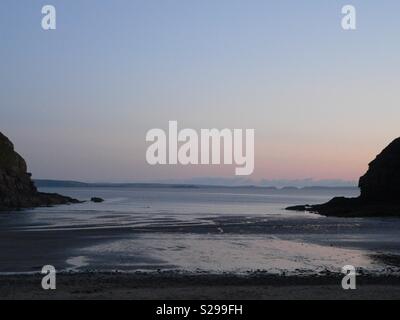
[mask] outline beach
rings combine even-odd
[[[106,299],[110,298],[133,299],[290,299],[307,298],[314,299],[325,297],[329,299],[364,298],[394,299],[399,297],[399,264],[400,241],[398,234],[400,218],[329,218],[302,212],[289,212],[282,209],[286,206],[300,201],[321,202],[339,192],[355,193],[355,190],[277,190],[246,188],[225,188],[205,187],[196,189],[162,188],[64,188],[59,192],[84,200],[96,195],[104,198],[106,202],[99,204],[91,202],[0,214],[0,299]],[[341,288],[342,267],[346,265],[353,265],[360,274],[360,284],[356,292],[349,293]],[[40,287],[41,270],[44,265],[53,265],[57,272],[57,290],[48,293]]]
[[[343,290],[341,286],[341,275],[322,275],[309,277],[299,276],[283,276],[256,274],[246,276],[228,275],[185,275],[172,273],[150,274],[137,273],[133,274],[103,273],[82,273],[78,274],[63,274],[57,276],[57,290],[42,290],[41,285],[42,275],[0,276],[0,294],[2,299],[53,300],[100,300],[104,299],[141,300],[318,300],[322,299],[335,300],[373,299],[384,300],[398,300],[400,296],[400,277],[388,276],[362,276],[358,278],[356,290]]]

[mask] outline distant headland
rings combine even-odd
[[[354,217],[364,217],[369,216],[373,217],[390,216],[400,216],[400,138],[397,138],[391,143],[369,164],[369,168],[366,174],[360,178],[359,183],[361,194],[358,198],[345,198],[341,197],[335,198],[327,203],[318,205],[302,205],[287,208],[287,210],[298,211],[305,211],[314,212],[322,215],[331,216]]]
[[[75,199],[57,194],[52,194],[39,192],[31,179],[31,174],[27,172],[27,166],[25,161],[18,153],[14,151],[14,147],[11,141],[4,135],[0,131],[0,211],[6,211],[43,206],[48,206],[72,203],[78,203],[79,201]]]
[[[303,186],[305,187],[289,186],[280,187],[272,186],[263,186],[252,184],[242,184],[236,185],[222,184],[186,183],[141,182],[127,182],[123,183],[107,182],[87,182],[67,180],[34,179],[35,185],[39,188],[172,188],[191,189],[214,188],[226,188],[231,189],[248,188],[272,191],[282,191],[315,190],[358,190],[356,186]]]

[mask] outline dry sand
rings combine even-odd
[[[227,275],[186,275],[170,273],[151,274],[91,273],[79,274],[62,274],[57,276],[57,289],[48,291],[41,289],[41,275],[28,275],[0,276],[0,299],[7,299],[121,299],[144,300],[150,299],[165,300],[198,299],[202,300],[211,299],[233,300],[286,299],[400,299],[400,277],[390,276],[358,276],[357,281],[357,289],[344,291],[341,286],[341,275],[313,276],[315,277],[260,275],[247,276]]]

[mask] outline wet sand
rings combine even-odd
[[[48,291],[41,289],[41,275],[28,275],[0,276],[0,299],[40,299],[47,300],[55,299],[70,300],[97,299],[160,300],[272,300],[281,299],[285,300],[324,299],[386,299],[400,299],[400,277],[390,276],[358,276],[356,290],[343,290],[341,286],[341,275],[323,275],[310,277],[298,276],[279,276],[263,274],[256,274],[248,276],[226,275],[195,275],[170,273],[150,274],[138,273],[132,274],[110,273],[87,273],[83,274],[62,274],[57,276],[57,289]]]
[[[80,272],[97,271],[101,272],[151,270],[172,270],[222,272],[238,272],[259,270],[283,272],[299,269],[308,269],[315,272],[328,268],[337,273],[344,265],[351,264],[360,267],[378,270],[386,266],[400,266],[392,258],[380,259],[371,259],[370,255],[392,254],[395,258],[400,252],[400,241],[398,235],[398,221],[376,220],[353,220],[275,216],[204,216],[187,221],[187,216],[180,216],[174,221],[170,216],[167,224],[164,215],[154,217],[131,214],[115,214],[106,219],[104,214],[90,211],[90,217],[84,212],[65,213],[59,207],[48,213],[10,215],[1,217],[0,232],[0,273],[16,273],[39,272],[44,265],[53,265],[58,272],[71,270]],[[120,224],[121,217],[130,223]]]

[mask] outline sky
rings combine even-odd
[[[180,128],[248,128],[255,129],[255,169],[249,180],[355,180],[366,171],[368,163],[392,140],[399,136],[400,45],[398,38],[400,27],[400,2],[396,0],[333,1],[307,0],[302,1],[234,0],[96,0],[1,0],[0,5],[0,130],[13,141],[18,152],[27,160],[29,168],[35,178],[80,180],[85,181],[147,181],[200,178],[234,178],[233,166],[149,166],[144,155],[149,144],[145,140],[147,131],[154,128],[167,129],[169,120],[177,120]],[[341,28],[341,7],[350,3],[357,9],[357,30],[345,31]],[[57,11],[57,30],[45,31],[41,28],[41,7],[47,4],[54,5]]]

